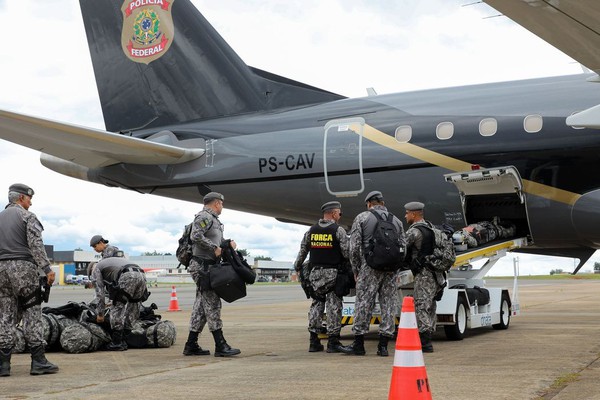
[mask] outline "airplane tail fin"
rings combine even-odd
[[[82,13],[107,131],[113,132],[155,127],[194,120],[324,102],[344,98],[338,95],[247,66],[193,5],[189,0],[80,0]]]

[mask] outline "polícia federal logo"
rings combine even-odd
[[[123,3],[122,10],[124,17],[122,33],[122,48],[127,57],[132,61],[147,64],[159,58],[166,53],[172,43],[174,36],[174,29],[171,11],[172,5],[175,0],[128,0]]]

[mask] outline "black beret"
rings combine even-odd
[[[321,210],[324,212],[330,210],[337,209],[341,209],[341,203],[337,201],[332,201],[325,203],[321,206]]]
[[[372,200],[376,200],[380,201],[383,200],[383,196],[381,192],[379,191],[371,191],[365,198],[365,203],[366,203]]]
[[[31,198],[34,194],[34,190],[28,186],[23,184],[18,183],[11,185],[9,188],[9,192],[15,192],[30,196]]]

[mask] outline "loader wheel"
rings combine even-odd
[[[502,294],[500,312],[500,323],[492,325],[493,328],[497,330],[503,330],[508,329],[510,323],[511,311],[510,302],[508,294],[506,292]]]
[[[459,297],[457,303],[455,318],[455,325],[445,325],[444,328],[446,336],[449,340],[463,340],[467,325],[468,313],[469,308],[467,302],[463,297]]]

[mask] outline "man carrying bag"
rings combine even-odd
[[[218,218],[223,209],[224,196],[216,192],[211,192],[203,197],[204,208],[195,217],[192,227],[190,236],[193,243],[193,256],[188,269],[197,286],[196,297],[190,319],[189,335],[183,351],[183,355],[207,355],[211,353],[207,350],[203,350],[198,344],[198,337],[207,323],[215,342],[215,357],[225,357],[240,354],[240,350],[230,347],[223,336],[221,314],[221,298],[212,288],[210,282],[210,269],[217,264],[223,251],[220,245],[223,241],[223,225]],[[233,241],[229,241],[230,246],[234,249],[238,246]]]

